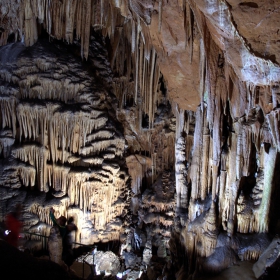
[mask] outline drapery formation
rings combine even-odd
[[[101,0],[95,1],[81,0],[83,1],[71,0],[62,1],[56,0],[45,0],[41,1],[33,0],[24,1],[15,4],[13,1],[5,0],[1,6],[2,10],[8,13],[2,16],[7,22],[4,30],[1,35],[0,45],[5,45],[9,34],[13,32],[16,36],[21,38],[24,42],[26,46],[32,46],[38,39],[38,35],[42,28],[47,31],[50,36],[54,38],[59,39],[71,44],[77,40],[81,41],[81,57],[87,59],[89,54],[90,42],[90,33],[93,29],[102,31],[103,36],[108,36],[111,45],[109,54],[111,67],[116,70],[120,78],[115,87],[115,93],[121,100],[122,107],[128,99],[133,98],[136,104],[138,101],[138,90],[140,91],[141,105],[141,109],[149,118],[149,126],[153,127],[156,104],[158,101],[157,90],[160,74],[156,53],[151,41],[148,28],[146,24],[150,22],[150,11],[145,10],[153,5],[148,3],[146,8],[145,4],[140,4],[136,1],[107,1]],[[42,63],[39,57],[36,62],[37,66],[48,67],[49,64]],[[13,9],[13,16],[10,10]],[[18,18],[13,18],[16,14]],[[69,90],[73,92],[74,88]],[[67,80],[65,85],[67,88]]]
[[[106,89],[102,89],[94,79],[89,77],[79,61],[69,58],[62,53],[57,57],[45,47],[39,44],[31,50],[32,55],[22,54],[21,58],[9,64],[2,63],[1,76],[1,136],[1,156],[8,161],[1,165],[1,181],[3,186],[7,184],[12,188],[19,188],[23,186],[43,192],[52,194],[53,200],[48,201],[46,197],[40,202],[35,200],[28,205],[28,211],[38,216],[40,223],[47,223],[40,227],[47,231],[50,223],[48,216],[50,205],[56,209],[56,215],[75,215],[79,223],[79,231],[76,235],[78,240],[84,240],[88,243],[104,239],[109,240],[118,238],[122,231],[122,225],[115,226],[119,231],[108,229],[110,223],[116,222],[116,218],[124,214],[128,205],[124,194],[127,182],[127,174],[122,166],[117,163],[115,159],[122,159],[125,148],[125,140],[116,128],[114,121],[109,115],[107,111],[111,106]],[[79,234],[85,226],[92,234]],[[15,43],[14,48],[21,47],[21,43]],[[100,229],[104,230],[103,236],[98,233]],[[9,55],[13,56],[13,51],[9,51]]]
[[[214,254],[220,227],[230,238],[239,233],[248,234],[268,233],[274,230],[279,216],[276,212],[275,204],[279,197],[279,193],[277,185],[277,162],[279,155],[279,105],[278,101],[279,89],[278,85],[256,85],[250,82],[242,81],[227,62],[212,39],[208,37],[207,46],[202,46],[205,55],[201,57],[200,65],[205,73],[201,82],[203,84],[202,101],[195,114],[195,121],[192,120],[193,112],[177,110],[176,169],[177,206],[187,208],[188,217],[182,214],[181,224],[184,229],[183,235],[190,262],[190,271],[194,269],[196,260],[194,256],[201,257],[207,257]],[[256,243],[253,250],[242,252],[242,260],[257,259],[261,252]],[[189,126],[195,122],[195,130],[189,130]],[[191,157],[187,156],[191,150]],[[210,222],[211,228],[207,227]]]
[[[98,231],[104,227],[116,229],[120,220],[108,226],[114,218],[125,214],[124,200],[127,175],[117,161],[127,152],[126,162],[131,178],[132,197],[129,201],[133,215],[139,215],[140,219],[149,228],[161,232],[160,226],[170,229],[173,216],[173,201],[171,193],[168,169],[175,168],[176,196],[176,229],[182,235],[190,264],[189,273],[195,268],[196,257],[209,257],[214,254],[219,236],[225,234],[233,240],[236,235],[266,233],[273,230],[273,223],[279,221],[276,204],[279,194],[277,183],[278,175],[280,139],[279,128],[279,66],[253,50],[242,36],[232,18],[232,9],[226,1],[189,0],[185,1],[132,1],[25,0],[11,6],[12,0],[3,0],[1,4],[1,28],[0,45],[5,45],[11,32],[28,46],[32,46],[37,40],[41,29],[46,31],[52,39],[58,39],[70,44],[80,44],[80,56],[91,61],[98,70],[94,75],[107,77],[106,82],[112,83],[112,90],[118,101],[113,114],[124,126],[124,138],[109,124],[112,116],[105,111],[107,94],[96,87],[93,96],[88,74],[82,71],[75,61],[63,61],[41,52],[31,60],[20,59],[15,67],[0,69],[0,77],[5,82],[15,86],[0,85],[0,128],[0,152],[3,158],[8,158],[11,151],[17,168],[5,168],[6,180],[2,178],[2,185],[7,186],[7,179],[16,178],[11,187],[30,186],[46,192],[53,188],[53,195],[60,201],[57,210],[64,214],[67,207],[77,216],[82,210]],[[91,35],[96,31],[104,37],[108,48],[108,61],[91,58],[100,50],[92,43]],[[166,15],[168,10],[177,12],[183,31],[181,38]],[[186,104],[191,86],[195,87],[200,103],[196,112],[184,109],[189,106],[193,109],[197,104]],[[252,250],[246,249],[239,254],[244,259],[257,259],[262,250],[252,246]],[[47,221],[45,210],[36,204],[30,211],[38,214],[43,221]],[[189,76],[190,81],[183,94],[174,87],[173,80],[182,85]],[[182,75],[182,71],[173,71],[173,59],[182,68],[188,68],[190,75]],[[169,203],[163,199],[157,190],[168,193]],[[181,104],[172,104],[172,100],[187,100]],[[106,232],[108,239],[116,238],[113,233]],[[155,183],[153,192],[144,191]],[[71,76],[69,72],[79,73],[78,78]],[[187,56],[187,60],[182,60],[182,51]],[[115,207],[105,209],[104,203]],[[103,239],[94,231],[98,237],[89,241]],[[67,199],[59,200],[67,194]],[[112,72],[107,73],[110,65]],[[169,215],[162,215],[165,210]],[[84,227],[91,232],[91,227]],[[163,238],[167,248],[167,240]]]

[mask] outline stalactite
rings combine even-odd
[[[151,66],[150,71],[150,76],[149,97],[149,108],[148,112],[149,120],[149,128],[152,128],[153,126],[153,113],[152,115],[153,109],[153,93],[154,95],[153,88],[154,71],[155,65],[155,63],[156,55],[154,47],[152,50]]]
[[[237,231],[243,233],[247,233],[251,231],[252,229],[251,221],[252,211],[251,206],[248,202],[249,205],[246,205],[246,201],[243,193],[241,191],[239,198],[238,197],[237,212]]]
[[[242,131],[242,146],[243,166],[242,175],[244,176],[248,176],[249,174],[249,170],[250,160],[252,145],[251,131],[251,127],[244,127]]]
[[[204,200],[208,194],[208,179],[207,181],[208,176],[209,158],[209,153],[210,139],[210,135],[206,132],[204,132],[203,135],[203,139],[202,156],[202,160],[201,179],[201,191],[200,189],[201,194],[200,195],[202,200]]]
[[[140,37],[139,42],[139,72],[138,70],[139,75],[138,80],[139,80],[140,96],[141,100],[141,104],[142,106],[143,98],[143,78],[144,74],[143,73],[145,64],[144,57],[144,44],[142,38],[143,37]],[[139,108],[142,109],[142,108],[143,107]]]
[[[141,189],[142,181],[144,177],[149,178],[147,177],[152,176],[147,172],[152,169],[153,162],[152,159],[147,157],[136,155],[137,156],[132,156],[127,158],[126,160],[128,167],[130,171],[130,175],[132,176],[132,181],[131,185],[132,191],[135,195],[139,194]]]
[[[10,154],[11,149],[13,144],[14,144],[15,140],[12,136],[12,132],[9,130],[3,131],[5,132],[0,133],[0,155],[1,155],[5,158],[7,158]]]
[[[213,113],[213,155],[212,176],[213,180],[212,181],[212,198],[213,200],[216,196],[217,190],[218,184],[217,186],[218,174],[218,169],[220,162],[221,149],[222,143],[221,144],[222,136],[222,130],[223,126],[222,119],[222,114],[223,110],[222,107],[221,96],[228,93],[224,92],[225,88],[224,84],[224,80],[217,76],[217,80],[215,86],[215,96],[214,101],[215,107]]]
[[[104,18],[103,20],[104,14],[104,4],[103,0],[100,0],[100,7],[101,17],[100,15],[101,23],[101,27],[103,24],[103,22]]]
[[[202,39],[200,41],[200,60],[199,67],[200,83],[200,87],[199,92],[200,90],[200,97],[202,103],[204,101],[205,89],[205,80],[206,62],[205,52],[204,43]]]
[[[84,0],[83,5],[82,23],[83,33],[81,37],[81,57],[85,57],[87,59],[89,51],[90,32],[91,21],[90,14],[91,16],[91,12],[92,2],[90,1]]]
[[[117,53],[119,46],[119,45],[123,31],[123,28],[119,27],[116,31],[114,35],[114,38],[112,44],[112,48],[111,61],[110,61],[112,69],[114,67],[114,63],[116,59]],[[123,74],[119,67],[120,67],[120,63],[117,63],[118,71],[119,72],[122,74]]]
[[[238,123],[234,123],[235,131],[236,131],[238,135],[237,138],[236,155],[236,163],[235,167],[236,169],[236,173],[237,179],[239,179],[241,178],[243,162],[242,151],[242,128],[240,128],[240,124]]]
[[[270,129],[273,141],[273,145],[275,148],[276,146],[279,151],[280,149],[280,134],[279,130],[280,110],[278,109],[269,113],[266,117],[269,124]]]
[[[70,168],[69,167],[53,165],[52,168],[52,174],[48,173],[53,176],[52,177],[51,181],[48,182],[50,187],[51,186],[56,191],[61,191],[63,195],[67,193],[67,176],[70,170]]]
[[[2,129],[7,128],[11,128],[13,132],[13,137],[15,137],[16,133],[16,123],[15,110],[17,103],[15,98],[1,96],[0,99],[0,111],[1,109],[0,121],[1,127]]]
[[[34,15],[32,10],[31,3],[32,0],[27,0],[26,2],[25,0],[24,15],[24,21],[25,31],[24,29],[25,37],[25,43],[27,46],[31,46],[32,45],[36,42],[38,38],[37,29],[37,24],[35,15]]]
[[[71,0],[65,4],[65,17],[66,21],[65,28],[65,38],[66,42],[71,43],[73,42],[73,32],[72,32],[74,29],[74,16],[76,11],[77,3],[79,1]]]
[[[159,0],[159,4],[157,5],[159,5],[158,10],[159,11],[158,18],[158,30],[159,34],[161,32],[162,22],[162,7],[163,5],[162,0]]]
[[[23,148],[13,149],[13,154],[15,158],[19,158],[21,161],[26,162],[35,167],[36,168],[37,178],[37,182],[39,190],[47,192],[48,188],[46,183],[47,175],[47,170],[46,163],[48,156],[48,152],[46,148],[44,147],[38,147],[31,145],[25,145],[21,147]],[[30,178],[30,181],[32,181],[32,178]],[[29,175],[33,176],[32,174]]]
[[[205,256],[206,257],[210,256],[213,252],[216,246],[217,242],[217,220],[216,215],[215,204],[216,203],[212,202],[211,206],[205,217],[204,233],[204,237],[201,237],[204,244],[202,247],[205,251],[201,256]]]
[[[56,113],[53,115],[51,124],[50,125],[50,135],[53,140],[51,144],[51,152],[52,158],[55,162],[60,159],[64,163],[67,159],[66,154],[64,154],[64,150],[70,149],[70,151],[74,153],[79,152],[79,153],[87,155],[85,144],[86,144],[86,135],[91,133],[94,130],[104,127],[107,121],[106,117],[96,119],[92,119],[90,113],[83,112],[82,112],[71,113],[73,112]],[[62,150],[62,158],[58,157],[57,151],[60,149]],[[103,146],[109,146],[106,141]],[[92,151],[93,147],[89,150]]]
[[[1,70],[0,71],[0,77],[6,81],[9,82],[11,82],[12,76],[10,72],[5,69]]]
[[[261,141],[261,125],[259,121],[256,121],[252,126],[253,141],[255,145],[257,151],[260,151]]]
[[[24,186],[29,187],[27,186],[34,187],[35,183],[36,173],[36,169],[34,167],[30,166],[22,166],[18,168],[19,172],[19,175],[22,181]]]
[[[36,140],[39,136],[41,133],[42,137],[41,144],[44,144],[44,137],[46,129],[46,123],[49,119],[50,117],[48,108],[47,108],[43,106],[35,105],[37,106],[32,106],[29,104],[19,104],[17,107],[17,118],[19,122],[19,129],[20,129],[19,133],[20,141],[21,141],[23,135],[25,139],[31,139]]]
[[[185,43],[189,48],[190,59],[190,63],[192,62],[193,52],[193,27],[194,29],[193,22],[193,16],[192,11],[188,2],[186,0],[184,15],[185,15],[184,26],[186,36]]]
[[[134,41],[136,45],[135,58],[135,81],[134,83],[135,87],[134,102],[137,103],[138,89],[138,82],[139,64],[139,52],[138,48],[139,40],[139,35],[141,26],[140,25],[140,20],[138,16],[137,18],[137,25],[136,36],[135,40],[137,41]]]
[[[132,21],[131,24],[131,51],[133,55],[137,49],[136,48],[138,44],[138,40],[136,40],[137,35],[136,35],[138,30],[137,30],[136,26],[135,21]]]

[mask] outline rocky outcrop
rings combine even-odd
[[[277,269],[275,270],[279,262],[279,247],[280,243],[279,241],[279,237],[275,237],[270,244],[266,249],[260,256],[260,257],[256,263],[254,264],[253,269],[255,275],[257,279],[265,279],[265,276],[269,276],[273,277],[273,271],[277,276]]]

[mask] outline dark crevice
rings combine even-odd
[[[253,2],[243,2],[239,3],[239,5],[242,9],[242,7],[254,8],[258,8],[259,7],[257,3]]]

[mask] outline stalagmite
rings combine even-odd
[[[190,177],[192,181],[192,192],[191,197],[196,200],[199,196],[200,175],[199,177],[198,174],[200,174],[201,170],[200,162],[202,154],[202,142],[201,140],[203,136],[203,125],[205,117],[205,111],[203,108],[203,103],[202,106],[197,110],[196,115],[196,127],[194,137],[193,157],[192,158],[191,172]]]
[[[259,232],[266,232],[268,231],[269,219],[269,208],[271,204],[271,196],[273,188],[273,178],[275,170],[275,164],[277,153],[277,148],[270,147],[272,148],[269,149],[269,153],[265,153],[264,158],[264,167],[265,165],[264,174],[264,183],[262,199],[259,212]]]
[[[185,152],[186,148],[185,144],[185,140],[183,136],[185,132],[184,129],[185,127],[184,122],[190,120],[185,120],[185,111],[180,109],[176,108],[176,127],[177,125],[176,134],[176,142],[175,146],[176,160],[175,164],[176,178],[176,185],[177,203],[177,207],[182,208],[187,208],[187,201],[188,193],[186,175],[187,175],[186,158]]]

